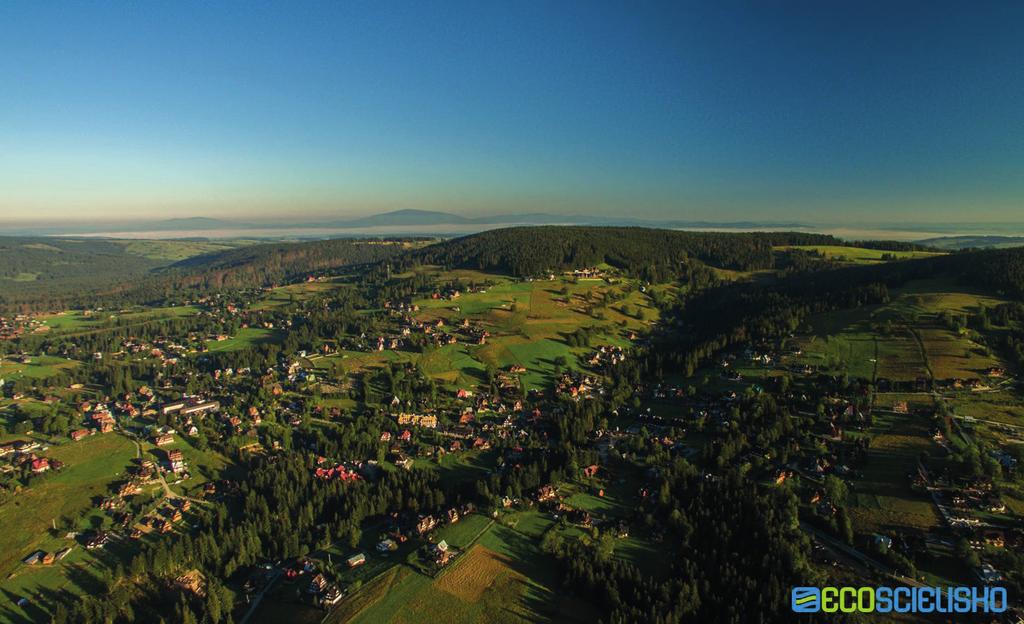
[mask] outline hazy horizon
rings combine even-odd
[[[1024,5],[939,3],[773,4],[652,3],[643,5],[523,3],[507,6],[447,2],[392,5],[277,5],[9,3],[0,6],[0,74],[13,89],[0,103],[0,222],[69,223],[196,217],[290,221],[353,217],[411,208],[474,215],[533,213],[705,221],[797,221],[813,223],[1000,223],[1020,220],[1024,183],[1024,79],[1016,66],[1024,47],[1016,27],[1024,16]]]

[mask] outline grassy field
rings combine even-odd
[[[1024,400],[1019,391],[1011,390],[981,393],[967,392],[957,393],[950,401],[956,415],[1020,426],[1024,425]]]
[[[46,379],[67,370],[73,369],[79,365],[78,361],[53,356],[42,355],[33,356],[28,364],[4,359],[0,365],[0,379],[13,380],[24,378],[37,379]]]
[[[76,557],[46,568],[29,568],[20,563],[21,558],[38,549],[54,551],[70,544],[59,530],[56,535],[50,530],[53,520],[60,526],[69,518],[80,529],[90,528],[91,518],[82,514],[108,493],[108,486],[124,473],[136,452],[132,442],[119,434],[111,433],[51,448],[44,455],[65,462],[66,466],[59,472],[46,474],[0,508],[0,526],[4,527],[0,539],[0,588],[12,592],[31,587],[36,591],[43,589],[62,589],[81,592],[87,590],[78,581],[79,574],[75,568]]]
[[[592,607],[559,591],[553,569],[533,540],[511,529],[496,524],[466,553],[435,579],[403,569],[388,573],[345,601],[327,620],[332,623],[349,621],[360,624],[393,623],[412,624],[445,621],[459,621],[483,623],[568,622],[588,622],[597,619]]]
[[[890,293],[891,302],[816,316],[809,319],[807,328],[790,342],[803,351],[792,359],[799,364],[810,364],[830,373],[848,372],[851,377],[908,381],[927,377],[943,383],[951,379],[981,379],[992,390],[941,390],[942,400],[949,404],[957,415],[1012,424],[1024,424],[1024,398],[1012,384],[986,380],[987,369],[1006,366],[985,344],[986,336],[973,329],[951,330],[943,315],[973,314],[982,306],[993,307],[1002,301],[972,291],[969,287],[941,280],[916,281]],[[916,409],[934,410],[935,398],[929,393],[904,394],[880,393],[875,396],[875,423],[870,430],[871,443],[861,477],[852,479],[850,513],[857,531],[890,533],[901,528],[927,530],[938,525],[940,520],[929,495],[911,490],[909,477],[923,452],[936,459],[945,453],[930,437],[930,417],[914,414]],[[978,427],[978,435],[999,443],[1005,442],[992,427]],[[894,414],[889,411],[898,401],[905,401],[911,406],[911,414]]]
[[[875,264],[886,261],[890,258],[903,260],[929,257],[942,254],[933,252],[913,251],[888,251],[845,246],[786,246],[776,248],[781,250],[794,249],[819,253],[829,260],[853,264]]]
[[[499,276],[463,271],[454,274],[465,281],[494,282],[485,292],[470,293],[453,300],[425,298],[414,301],[421,308],[417,318],[426,323],[435,323],[440,319],[450,326],[466,319],[483,327],[491,334],[485,345],[451,345],[431,352],[422,359],[421,364],[427,373],[451,385],[479,382],[486,365],[501,369],[517,364],[528,369],[522,380],[528,389],[545,387],[556,372],[558,362],[565,360],[567,368],[578,369],[580,356],[587,354],[592,348],[568,346],[566,336],[582,327],[592,328],[594,336],[591,346],[608,345],[628,346],[628,332],[645,330],[659,315],[646,296],[631,282],[607,283],[602,280],[582,280],[578,282],[560,278],[548,281],[513,281]]]
[[[487,366],[502,370],[516,364],[528,370],[521,378],[527,389],[546,388],[558,370],[581,370],[580,358],[601,345],[630,346],[630,332],[642,333],[657,319],[658,313],[647,294],[640,292],[638,283],[624,280],[613,283],[597,280],[574,281],[562,278],[546,281],[518,281],[503,276],[463,270],[445,272],[435,267],[416,267],[415,272],[435,279],[440,293],[452,279],[485,287],[482,291],[463,294],[455,299],[418,298],[412,302],[420,308],[415,319],[431,326],[443,321],[441,332],[458,332],[463,320],[490,333],[485,344],[459,342],[418,352],[389,350],[364,352],[344,350],[329,356],[312,358],[313,366],[330,377],[366,373],[391,362],[416,362],[424,372],[450,389],[475,387],[484,381]],[[306,298],[323,291],[346,286],[339,282],[313,282],[273,289],[260,305],[267,306],[282,304],[294,298]],[[566,337],[580,328],[591,328],[592,336],[591,347],[570,347]],[[664,296],[675,296],[676,287],[665,287]],[[233,344],[218,347],[211,342],[211,349],[232,348]]]
[[[452,386],[467,388],[473,387],[485,380],[485,366],[477,359],[472,356],[470,350],[475,348],[462,344],[453,344],[431,350],[423,354],[419,359],[419,363],[425,374],[442,381]]]
[[[229,239],[212,241],[203,240],[131,240],[114,241],[124,246],[127,253],[157,260],[178,261],[204,254],[211,254],[253,244],[260,241],[241,239]]]
[[[275,330],[259,328],[244,328],[239,330],[237,334],[222,341],[211,340],[206,342],[210,352],[227,351],[232,351],[260,344],[275,342],[282,339],[282,333]]]
[[[12,277],[4,277],[0,278],[1,279],[8,280],[16,282],[28,282],[35,281],[38,277],[39,273],[26,272],[22,272]]]
[[[794,339],[793,345],[803,349],[803,354],[793,360],[799,364],[808,364],[829,372],[846,372],[852,377],[872,380],[882,378],[897,381],[911,381],[921,377],[942,380],[954,378],[970,379],[982,377],[987,369],[1000,364],[998,359],[980,343],[977,334],[970,330],[955,332],[939,321],[942,313],[960,314],[975,311],[982,305],[995,307],[1001,300],[968,292],[964,287],[940,281],[919,281],[893,292],[890,303],[816,315],[808,320],[809,330]]]
[[[161,447],[157,447],[148,441],[141,442],[143,455],[159,464],[165,462],[166,452],[172,449],[181,450],[190,473],[190,479],[172,487],[177,493],[185,493],[184,490],[193,491],[205,482],[220,478],[222,473],[229,465],[228,460],[218,452],[211,450],[200,450],[193,446],[186,437],[175,434],[173,443]],[[167,475],[167,480],[170,484],[175,478],[171,475]]]
[[[872,428],[871,443],[866,463],[862,469],[863,479],[853,479],[854,485],[850,515],[859,531],[888,533],[901,528],[916,528],[926,530],[939,525],[940,519],[931,499],[925,492],[916,492],[911,489],[908,474],[915,473],[921,452],[934,452],[939,449],[930,439],[927,421],[915,415],[877,414]]]
[[[168,307],[136,308],[118,311],[103,311],[89,312],[74,310],[40,316],[39,319],[54,333],[69,337],[102,331],[111,327],[133,326],[152,321],[194,315],[200,310],[196,307],[192,306],[166,306]]]
[[[44,315],[38,318],[54,331],[58,331],[77,330],[97,325],[101,319],[97,316],[91,315],[87,315],[80,311],[66,311],[66,312]]]
[[[339,280],[328,280],[324,281],[304,282],[270,289],[252,309],[269,309],[286,305],[291,303],[303,301],[344,288],[351,287]]]
[[[444,540],[450,545],[463,550],[470,545],[480,536],[481,532],[489,527],[493,520],[480,514],[470,514],[454,524],[447,525],[436,531],[438,540]]]

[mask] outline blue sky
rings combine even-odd
[[[292,219],[416,208],[478,214],[532,211],[716,220],[899,221],[1021,221],[1024,181],[1023,3],[819,2],[688,3],[496,2],[171,3],[151,2],[0,2],[0,220],[15,221],[203,216]]]

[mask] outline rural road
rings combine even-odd
[[[895,572],[891,566],[882,563],[853,548],[804,522],[800,522],[800,528],[829,548],[857,561],[867,568],[872,569],[908,586],[921,587],[926,587],[926,585],[912,578],[901,575]]]
[[[239,620],[239,624],[247,624],[248,620],[254,615],[260,603],[264,596],[273,586],[282,574],[281,570],[279,568],[275,568],[274,575],[253,599],[248,610],[243,617]]]

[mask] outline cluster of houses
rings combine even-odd
[[[326,481],[334,481],[351,482],[362,480],[362,476],[359,471],[360,467],[348,466],[344,463],[340,463],[330,466],[326,457],[319,457],[317,462],[318,466],[314,468],[314,476],[319,479]]]
[[[585,361],[593,368],[600,370],[608,369],[617,365],[625,361],[627,353],[622,347],[611,345],[598,347]]]
[[[39,442],[32,440],[16,440],[0,444],[0,458],[7,458],[8,462],[2,468],[3,472],[13,471],[19,468],[26,468],[33,474],[39,474],[63,468],[64,464],[59,460],[39,455],[36,451],[44,450]]]
[[[596,267],[583,267],[563,272],[563,275],[576,279],[604,279],[606,276],[606,272]],[[549,275],[549,279],[554,279],[554,275]]]
[[[603,382],[599,379],[595,377],[576,372],[568,372],[562,374],[556,382],[555,389],[557,393],[567,395],[573,399],[577,400],[591,398],[597,395],[603,394]]]
[[[433,414],[414,414],[402,412],[396,415],[397,424],[401,426],[410,426],[431,429],[436,429],[438,424],[437,416]]]
[[[10,317],[4,316],[0,316],[0,340],[13,340],[21,336],[26,333],[42,333],[51,329],[40,318],[24,314],[18,314]]]
[[[330,582],[324,572],[319,570],[316,562],[310,559],[299,559],[285,569],[285,578],[292,582],[300,582],[305,578],[309,579],[304,592],[318,604],[324,607],[330,606],[338,603],[344,595],[342,588],[336,583]],[[365,556],[360,553],[348,558],[346,564],[351,568],[364,564],[366,560]],[[254,589],[257,582],[247,582],[247,590],[251,585]]]
[[[490,335],[489,331],[485,330],[481,325],[472,323],[468,318],[462,320],[461,324],[450,326],[446,326],[444,318],[438,318],[430,322],[426,322],[410,319],[408,325],[401,330],[406,334],[414,330],[419,330],[432,341],[436,347],[461,343],[481,345],[485,344]],[[455,307],[454,311],[459,312],[461,308]]]
[[[191,501],[186,498],[174,498],[141,519],[129,535],[133,539],[141,538],[145,533],[154,531],[160,533],[167,533],[173,530],[175,524],[183,520],[184,514],[191,509]]]

